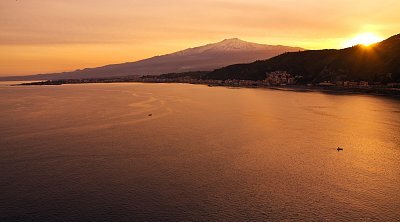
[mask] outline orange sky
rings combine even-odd
[[[106,64],[132,61],[176,51],[186,48],[220,41],[226,38],[236,37],[248,41],[269,44],[278,44],[303,47],[308,49],[341,48],[345,41],[359,33],[370,32],[386,38],[400,32],[400,0],[394,0],[300,0],[111,0],[0,0],[0,76],[67,71],[85,67],[93,67]]]

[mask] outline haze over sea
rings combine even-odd
[[[58,86],[11,86],[1,83],[0,88],[0,221],[180,221],[203,221],[207,220],[230,221],[266,220],[397,221],[400,216],[400,99],[359,95],[336,95],[313,92],[292,92],[263,89],[244,89],[183,84],[143,84],[139,83],[62,85]],[[345,148],[340,152],[336,151],[337,146]]]

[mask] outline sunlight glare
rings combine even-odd
[[[360,45],[368,46],[375,43],[379,42],[383,40],[383,38],[373,33],[362,33],[351,39],[346,41],[343,46],[347,48],[347,47],[351,47],[356,45]]]

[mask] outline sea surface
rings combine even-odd
[[[142,84],[138,83],[65,85],[59,86],[11,86],[1,82],[0,87],[0,221],[251,221],[400,221],[400,99],[359,95],[337,95],[314,92],[290,92],[277,90],[217,87],[183,84]],[[337,146],[345,149],[338,153]]]

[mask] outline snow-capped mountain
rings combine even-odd
[[[285,52],[302,51],[302,48],[277,45],[267,45],[248,42],[235,38],[230,39],[226,39],[220,42],[184,50],[173,53],[133,62],[109,65],[95,68],[89,68],[68,72],[15,77],[8,78],[8,80],[27,80],[46,79],[50,80],[61,79],[105,78],[106,77],[111,77],[133,75],[154,75],[166,73],[175,73],[191,71],[209,71],[229,65],[240,63],[247,63],[259,60],[264,60],[276,56]],[[4,80],[6,78],[0,78]]]
[[[286,52],[285,50],[291,51],[296,50],[294,51],[304,50],[300,48],[283,46],[269,45],[254,43],[244,41],[237,38],[230,39],[226,39],[222,41],[217,43],[207,44],[208,45],[192,48],[191,48],[174,53],[171,55],[187,55],[200,54],[206,52],[222,52],[255,51],[265,51],[278,50],[282,50]]]

